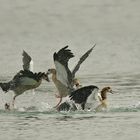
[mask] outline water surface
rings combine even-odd
[[[115,93],[116,94],[109,94],[108,97],[109,107],[107,111],[101,112],[80,111],[72,112],[56,112],[55,110],[51,109],[57,102],[54,95],[57,92],[52,82],[48,83],[44,81],[40,87],[36,90],[36,94],[34,96],[30,91],[18,97],[16,101],[17,110],[13,111],[4,111],[4,102],[11,102],[13,94],[12,92],[4,93],[0,89],[0,139],[13,140],[44,140],[48,139],[55,140],[79,140],[84,139],[89,140],[93,139],[98,140],[104,139],[105,140],[133,140],[131,139],[140,140],[140,134],[139,132],[140,128],[140,71],[140,54],[140,39],[139,25],[140,21],[139,14],[140,13],[139,6],[140,2],[137,0],[108,0],[104,1],[100,0],[70,0],[55,0],[51,1],[47,0],[12,0],[0,0],[0,81],[4,82],[10,80],[22,67],[21,54],[24,49],[31,55],[34,61],[34,71],[47,71],[48,68],[54,67],[52,55],[62,47],[68,45],[75,55],[75,58],[72,59],[69,64],[70,69],[72,69],[82,54],[96,43],[97,44],[93,52],[81,67],[77,75],[83,85],[89,85],[93,84],[101,88],[105,86],[111,86]]]

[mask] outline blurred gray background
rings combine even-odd
[[[79,78],[82,85],[97,85],[100,89],[105,86],[111,86],[115,93],[116,94],[108,94],[109,110],[106,112],[97,113],[93,112],[57,113],[59,112],[48,111],[48,107],[53,107],[57,101],[54,95],[57,91],[52,82],[48,83],[44,81],[40,87],[35,90],[36,94],[34,95],[28,92],[17,97],[16,102],[17,110],[5,112],[4,107],[4,103],[12,101],[13,92],[11,91],[6,94],[0,89],[0,139],[13,140],[79,140],[85,139],[88,140],[94,139],[95,140],[110,140],[114,139],[119,140],[140,140],[140,134],[139,132],[140,128],[140,95],[140,27],[140,0],[0,0],[0,81],[2,82],[10,80],[18,71],[22,69],[22,51],[25,50],[30,54],[34,61],[34,71],[47,71],[47,68],[54,67],[53,60],[53,53],[68,44],[70,48],[75,55],[75,58],[70,59],[70,69],[72,69],[82,54],[83,54],[96,43],[97,44],[94,50],[86,61],[82,65],[76,76]]]
[[[50,67],[54,67],[52,57],[53,53],[68,44],[76,56],[70,63],[70,68],[73,68],[77,60],[84,52],[96,43],[97,45],[90,57],[83,65],[79,74],[85,74],[129,72],[139,72],[140,66],[139,67],[140,54],[140,39],[139,41],[140,33],[140,12],[139,8],[140,0],[69,0],[0,0],[0,68],[1,66],[0,75],[12,75],[22,68],[21,54],[23,49],[27,51],[33,57],[35,71],[46,71]]]

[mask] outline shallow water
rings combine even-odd
[[[16,98],[16,105],[17,109],[12,111],[4,111],[4,102],[11,102],[13,94],[12,92],[5,94],[0,89],[0,139],[13,140],[44,140],[48,139],[55,140],[79,140],[83,139],[90,140],[92,139],[97,140],[105,139],[103,140],[134,140],[132,139],[139,140],[140,136],[139,130],[140,130],[140,72],[140,54],[140,39],[139,25],[140,21],[139,14],[140,12],[139,7],[140,1],[136,0],[108,0],[104,1],[100,0],[70,0],[53,1],[45,0],[13,0],[0,0],[0,82],[9,81],[22,67],[21,54],[23,49],[27,51],[32,57],[34,61],[34,71],[47,71],[47,68],[54,67],[52,55],[62,47],[68,44],[76,56],[70,62],[69,67],[72,69],[76,62],[84,52],[90,48],[95,43],[97,44],[93,52],[86,61],[82,65],[77,75],[83,85],[88,85],[93,84],[101,88],[105,86],[111,86],[115,93],[108,95],[109,106],[107,111],[100,112],[88,111],[64,112],[58,112],[51,108],[58,103],[54,96],[56,90],[52,82],[48,83],[44,81],[40,87],[35,91],[35,95],[30,91]]]
[[[55,140],[62,139],[69,139],[73,140],[78,139],[107,139],[105,140],[112,139],[129,139],[127,140],[135,139],[139,139],[140,137],[139,131],[140,127],[139,119],[140,115],[140,95],[139,97],[140,88],[139,87],[140,81],[136,74],[132,76],[128,74],[126,75],[122,75],[126,78],[122,78],[121,75],[107,74],[103,76],[96,75],[80,77],[82,84],[84,85],[93,83],[101,88],[105,85],[111,85],[111,86],[115,92],[114,94],[109,94],[108,97],[109,103],[109,107],[107,111],[100,112],[88,111],[62,112],[58,112],[51,108],[56,104],[54,96],[55,90],[53,85],[49,82],[49,87],[46,88],[46,83],[43,83],[42,86],[37,89],[35,95],[30,92],[17,97],[16,103],[17,109],[10,111],[5,111],[2,106],[0,111],[1,137],[2,139],[6,138],[15,140],[16,139],[50,139]],[[10,101],[12,92],[5,95],[1,90],[1,99],[4,99],[4,101]],[[1,105],[4,103],[2,100]],[[101,80],[105,78],[105,81]]]

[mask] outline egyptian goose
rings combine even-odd
[[[71,95],[69,95],[69,100],[66,101],[59,105],[58,109],[56,110],[61,111],[72,111],[70,110],[74,111],[78,109],[76,104],[79,104],[81,107],[83,111],[85,109],[85,105],[86,105],[90,97],[90,101],[91,99],[93,103],[91,105],[94,103],[95,99],[95,95],[98,91],[99,89],[98,87],[93,85],[88,85],[90,86],[86,86],[79,88],[76,90],[72,92],[71,91]],[[88,108],[89,110],[89,107]]]
[[[100,102],[100,104],[94,109],[97,111],[101,111],[104,107],[106,110],[108,105],[107,100],[107,93],[112,93],[113,95],[113,92],[111,88],[112,87],[105,87],[100,91],[102,92],[98,93],[98,98]]]
[[[79,69],[81,64],[89,55],[92,51],[95,46],[95,45],[85,53],[80,59],[77,64],[71,72],[68,66],[68,60],[74,57],[74,54],[68,48],[68,46],[65,47],[61,49],[56,53],[56,51],[53,55],[54,62],[55,66],[55,69],[48,69],[47,74],[52,74],[52,80],[54,83],[58,91],[58,92],[55,96],[57,97],[55,98],[60,98],[59,102],[58,103],[55,107],[57,108],[60,104],[62,100],[62,98],[68,96],[66,95],[70,95],[73,90],[74,92],[75,76],[76,73]]]
[[[0,83],[0,86],[4,92],[9,92],[7,91],[12,90],[14,93],[13,102],[12,100],[12,104],[14,107],[15,98],[25,92],[25,91],[37,88],[41,83],[43,78],[44,79],[48,81],[49,81],[48,76],[44,73],[40,72],[36,73],[34,73],[29,70],[30,68],[30,62],[32,61],[30,56],[24,51],[23,52],[23,70],[21,70],[15,75],[11,81],[4,83]]]

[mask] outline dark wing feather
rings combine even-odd
[[[96,44],[82,56],[75,67],[72,72],[72,76],[74,80],[75,76],[75,74],[79,69],[81,64],[82,64],[92,51],[93,49],[96,45]]]
[[[13,80],[16,81],[20,80],[20,78],[25,77],[31,78],[37,81],[38,81],[46,74],[41,72],[35,73],[34,73],[28,70],[22,70],[20,71],[14,76]]]
[[[14,90],[17,86],[21,86],[21,84],[23,81],[21,83],[22,78],[23,80],[25,76],[25,78],[30,78],[38,82],[40,79],[41,81],[41,78],[46,74],[41,72],[37,73],[34,73],[28,70],[22,70],[20,71],[14,76],[12,80],[6,83],[0,83],[0,86],[3,90],[4,91],[6,92],[10,90]]]
[[[88,97],[93,93],[91,92],[95,89],[97,89],[99,88],[93,85],[89,85],[91,86],[86,86],[76,90],[71,93],[70,98],[71,100],[75,101],[75,103],[81,104],[86,102]]]
[[[59,111],[73,111],[77,110],[77,108],[74,103],[64,102],[62,103],[61,103],[57,109]]]
[[[58,61],[63,65],[67,67],[68,67],[68,62],[70,58],[74,57],[73,52],[72,54],[71,50],[67,49],[69,47],[67,46],[63,47],[65,48],[60,49],[57,53],[55,52],[53,57],[55,62],[56,59]]]
[[[0,85],[5,92],[6,92],[11,89],[12,90],[16,88],[16,87],[20,85],[20,79],[23,77],[27,77],[31,78],[34,77],[34,74],[31,72],[27,70],[22,70],[20,71],[14,76],[12,80],[6,83],[0,83]]]
[[[23,64],[23,69],[25,70],[29,70],[30,68],[30,63],[32,59],[31,58],[28,54],[28,53],[23,50],[23,54],[22,52],[23,60],[22,58]]]
[[[69,85],[69,87],[72,82],[72,76],[71,72],[68,67],[68,62],[70,58],[74,57],[74,54],[70,51],[72,50],[66,49],[69,47],[67,46],[63,47],[65,48],[60,49],[57,53],[55,52],[53,56],[54,60],[54,62],[58,62],[59,63],[63,66],[64,66],[65,70],[67,74],[67,77],[66,77],[68,80],[69,84],[67,83]],[[61,70],[57,69],[57,65],[56,68],[57,74],[61,73]],[[60,74],[59,76],[61,76]],[[56,63],[55,64],[56,66]]]

